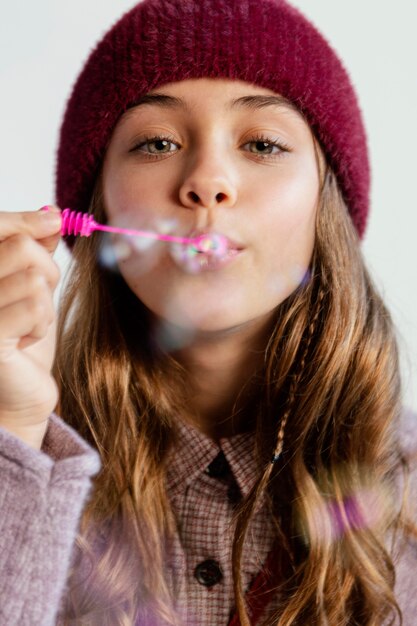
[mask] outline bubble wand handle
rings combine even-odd
[[[155,232],[132,229],[127,229],[100,224],[94,220],[93,216],[67,208],[62,211],[61,235],[65,236],[68,235],[89,237],[95,231],[100,231],[141,237],[151,239],[185,244],[198,243],[206,236],[201,236],[192,238],[160,234]]]

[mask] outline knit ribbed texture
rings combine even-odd
[[[53,626],[56,622],[56,616],[67,577],[70,560],[81,513],[91,485],[90,477],[98,472],[100,465],[98,455],[71,429],[55,416],[51,416],[47,433],[45,449],[52,452],[52,456],[32,448],[0,427],[0,626]]]
[[[369,206],[370,169],[365,130],[357,97],[347,72],[338,56],[318,30],[298,10],[281,0],[145,0],[122,17],[103,38],[90,55],[75,85],[66,110],[61,130],[57,163],[56,200],[59,206],[84,211],[88,209],[96,177],[102,163],[106,146],[119,117],[134,102],[151,90],[164,84],[191,78],[219,77],[243,80],[279,93],[294,103],[305,116],[322,147],[335,173],[352,218],[360,237],[364,234]]]

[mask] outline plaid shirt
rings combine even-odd
[[[255,481],[257,470],[253,452],[254,444],[254,433],[246,433],[223,439],[217,444],[203,434],[186,424],[180,424],[179,442],[170,453],[167,469],[167,489],[176,518],[178,531],[171,551],[169,567],[171,583],[177,602],[177,610],[186,626],[220,626],[228,624],[234,608],[231,553],[233,532],[232,519],[236,503],[249,492]],[[275,538],[272,520],[264,502],[255,514],[249,529],[243,555],[242,572],[244,589],[248,588],[251,582],[261,570]]]

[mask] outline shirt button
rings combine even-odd
[[[209,559],[197,565],[194,572],[194,576],[200,584],[207,587],[211,587],[218,583],[222,580],[223,576],[219,563],[215,560]]]

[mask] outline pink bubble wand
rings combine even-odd
[[[193,238],[161,234],[156,232],[122,228],[100,224],[94,220],[93,216],[67,208],[62,211],[61,235],[65,236],[69,235],[89,237],[95,231],[100,231],[120,234],[156,240],[183,244],[195,246],[197,251],[203,253],[214,253],[219,256],[223,255],[227,252],[228,242],[225,236],[218,234],[203,234]]]

